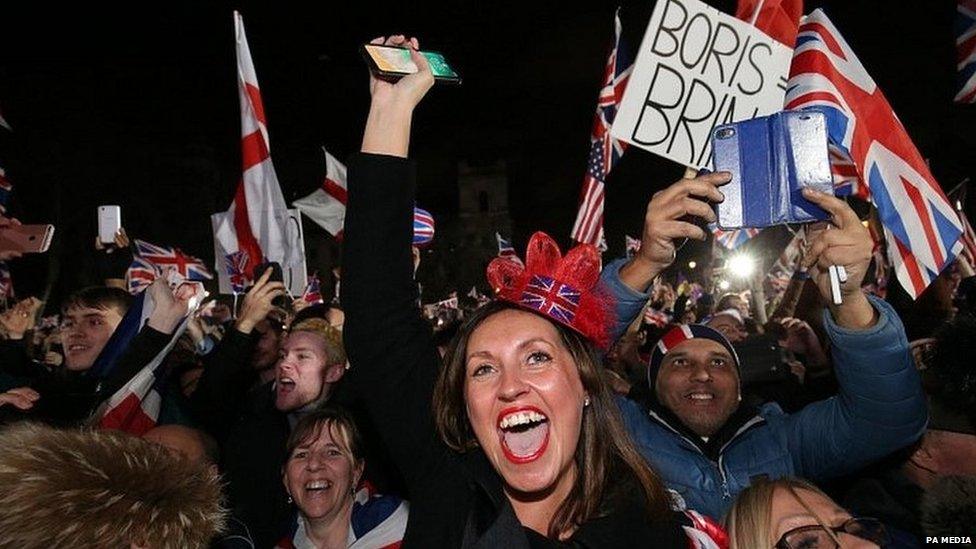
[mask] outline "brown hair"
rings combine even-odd
[[[300,419],[292,430],[286,443],[286,460],[290,457],[293,451],[303,444],[317,440],[321,435],[323,429],[327,429],[334,441],[345,448],[352,457],[354,466],[364,463],[363,439],[353,417],[344,409],[335,405],[328,405],[323,408],[309,413]]]
[[[668,513],[670,499],[660,479],[637,451],[624,427],[611,393],[603,381],[602,368],[592,345],[575,332],[558,324],[553,324],[577,366],[582,384],[590,399],[590,405],[584,408],[580,437],[575,453],[575,460],[578,472],[573,488],[557,510],[548,528],[548,537],[555,538],[606,511],[601,505],[615,481],[628,475],[636,481],[645,500],[649,519],[661,519]],[[507,309],[524,310],[503,301],[496,301],[479,309],[464,323],[445,356],[445,366],[441,371],[434,390],[433,407],[436,425],[442,440],[455,451],[464,452],[478,446],[467,416],[464,395],[467,347],[470,336],[485,319]]]
[[[99,286],[90,286],[72,293],[62,304],[61,310],[64,315],[71,308],[90,308],[102,310],[115,309],[121,317],[128,310],[132,297],[124,290],[119,288]]]
[[[809,481],[792,477],[785,477],[776,480],[758,479],[739,494],[725,518],[725,525],[730,538],[730,549],[748,549],[760,547],[772,547],[779,541],[773,538],[771,520],[773,495],[777,489],[787,490],[794,494],[796,490],[804,490],[832,499]]]

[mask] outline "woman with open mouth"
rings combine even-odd
[[[398,547],[403,537],[409,511],[408,503],[395,497],[375,494],[361,480],[365,466],[362,437],[352,417],[343,409],[332,405],[310,413],[297,422],[286,443],[287,455],[282,471],[284,486],[297,510],[297,518],[285,536],[275,547],[282,549],[392,549]]]
[[[406,159],[413,110],[435,81],[415,39],[395,36],[372,42],[408,48],[419,71],[394,83],[370,77],[371,104],[361,151],[350,163],[344,245],[343,305],[346,312],[345,345],[351,360],[350,379],[365,403],[391,455],[404,476],[411,499],[411,517],[403,547],[497,547],[506,549],[536,547],[688,547],[689,543],[670,508],[664,485],[637,453],[624,430],[607,387],[603,384],[594,349],[607,343],[610,315],[608,300],[597,289],[600,266],[599,251],[583,244],[563,257],[553,239],[539,232],[530,241],[525,265],[498,258],[488,268],[488,278],[499,299],[483,307],[466,321],[441,364],[429,327],[418,309],[411,254],[414,166]]]

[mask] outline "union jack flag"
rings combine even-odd
[[[761,229],[753,228],[749,228],[737,229],[726,231],[719,229],[717,225],[712,224],[709,227],[714,237],[716,242],[720,243],[724,248],[731,250],[735,249],[743,244],[759,233]]]
[[[532,275],[519,300],[521,304],[536,310],[553,318],[562,323],[569,324],[573,323],[580,300],[580,291],[573,287],[562,283],[543,275]]]
[[[517,254],[511,243],[496,232],[496,238],[498,250],[498,257],[503,257],[522,265],[524,264]]]
[[[320,282],[316,273],[308,276],[308,283],[302,295],[302,299],[307,303],[312,304],[316,304],[325,303],[320,289]]]
[[[578,242],[588,243],[596,246],[602,250],[606,249],[603,231],[604,197],[604,184],[607,176],[626,149],[626,144],[611,137],[609,131],[612,125],[620,102],[633,67],[631,53],[621,42],[621,25],[618,10],[615,16],[615,42],[607,61],[603,88],[601,89],[594,118],[591,137],[591,147],[587,164],[587,170],[581,192],[577,217],[572,230],[571,237]]]
[[[212,279],[212,275],[205,265],[201,260],[185,254],[179,249],[160,246],[137,239],[133,241],[136,249],[136,255],[153,264],[159,274],[169,270],[173,270],[185,279],[198,281]]]
[[[647,324],[663,328],[669,325],[672,320],[672,316],[665,312],[651,307],[647,307],[644,314],[643,321]]]
[[[959,0],[957,6],[956,31],[957,63],[959,90],[954,99],[956,103],[976,103],[976,0]]]
[[[961,240],[963,244],[962,254],[964,255],[971,266],[976,266],[976,234],[964,210],[963,205],[965,202],[966,188],[967,184],[964,182],[961,187],[962,189],[956,196],[956,200],[955,204],[957,213],[964,230]]]
[[[768,310],[773,310],[787,288],[798,266],[802,250],[807,246],[805,227],[801,227],[796,233],[781,253],[766,276]]]
[[[430,244],[434,237],[435,228],[434,223],[434,219],[430,213],[418,207],[414,207],[414,217],[413,226],[414,230],[413,243],[416,246],[422,246]]]
[[[766,34],[790,48],[794,46],[796,39],[798,25],[803,13],[803,0],[738,0],[735,16],[740,19],[749,22]]]
[[[100,405],[92,417],[92,423],[100,428],[118,430],[139,436],[156,426],[166,388],[168,372],[165,367],[164,360],[185,330],[187,314],[169,338],[168,343],[118,390]],[[91,370],[96,377],[103,379],[109,376],[115,368],[119,357],[123,354],[151,314],[154,304],[150,295],[143,293],[136,297],[96,360]],[[189,314],[195,311],[201,298],[206,296],[201,284],[194,288],[195,297],[191,299]]]
[[[890,256],[902,286],[916,299],[960,250],[962,227],[951,206],[881,91],[834,26],[820,9],[805,17],[801,26],[791,67],[785,103],[787,109],[814,107],[825,113],[830,140],[853,160],[861,180],[866,181],[884,227]]]
[[[861,184],[856,165],[847,153],[830,142],[828,148],[828,154],[833,180],[835,196],[854,196],[865,201],[870,201],[870,189],[865,185]]]
[[[244,251],[238,251],[224,256],[224,265],[230,281],[233,294],[238,294],[243,293],[249,281],[246,271],[248,263],[248,254]]]
[[[135,255],[132,262],[126,272],[125,278],[128,292],[133,295],[140,293],[154,281],[156,277],[161,274],[158,268],[152,263]]]

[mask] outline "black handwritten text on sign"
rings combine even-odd
[[[742,120],[772,113],[782,109],[791,50],[776,42],[747,23],[711,8],[698,0],[659,0],[642,43],[631,79],[613,128],[614,136],[683,164],[701,167],[708,163],[710,155],[709,135],[716,125]]]

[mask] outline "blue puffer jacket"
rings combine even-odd
[[[643,410],[634,402],[620,398],[620,406],[627,427],[642,453],[660,474],[668,487],[681,496],[688,507],[716,518],[722,517],[738,493],[750,484],[750,478],[760,474],[770,477],[797,476],[815,481],[852,472],[916,440],[925,429],[927,409],[918,374],[914,368],[903,326],[896,312],[886,303],[871,297],[871,302],[880,315],[877,324],[867,330],[855,331],[839,327],[825,310],[824,325],[831,342],[835,373],[839,384],[839,394],[826,400],[809,405],[796,414],[786,414],[775,404],[765,404],[752,416],[738,418],[740,425],[711,459],[691,439],[687,429],[670,424],[663,413]],[[617,298],[617,313],[623,324],[637,313],[645,296],[626,287],[616,277],[622,262],[608,264],[603,277],[604,283]]]

